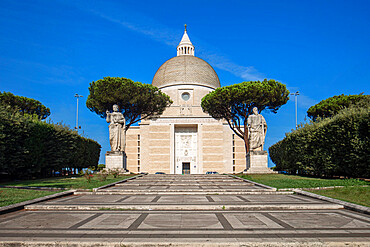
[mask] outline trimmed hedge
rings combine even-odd
[[[276,170],[281,171],[286,171],[292,174],[294,173],[329,177],[335,176],[358,177],[370,178],[370,145],[369,138],[370,112],[369,108],[349,108],[343,110],[332,118],[326,118],[320,121],[308,124],[290,133],[286,134],[285,138],[269,148],[271,160],[276,164]]]
[[[14,178],[27,177],[46,177],[51,175],[53,171],[60,171],[64,168],[86,168],[90,166],[97,166],[100,154],[101,146],[95,141],[78,135],[78,133],[63,125],[47,123],[39,120],[36,116],[23,115],[13,110],[8,106],[0,105],[0,171],[7,173]]]

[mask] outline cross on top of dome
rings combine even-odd
[[[190,40],[188,35],[187,32],[187,26],[185,23],[185,28],[183,36],[178,46],[177,47],[177,56],[186,55],[194,56],[194,47]]]

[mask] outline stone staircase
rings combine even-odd
[[[301,195],[295,194],[291,191],[276,191],[276,189],[227,175],[145,175],[90,192],[77,192],[73,195],[26,206],[26,210],[0,217],[0,245],[25,246],[277,246],[370,246],[370,219],[368,215],[354,212],[345,209],[340,205]]]
[[[33,210],[98,210],[102,208],[112,210],[198,210],[202,211],[207,210],[266,210],[319,209],[338,209],[343,208],[343,206],[318,200],[311,199],[296,195],[291,191],[278,191],[274,188],[225,175],[148,175],[116,184],[114,186],[97,190],[93,192],[75,192],[75,199],[64,201],[53,201],[27,206],[26,209]],[[104,201],[100,200],[104,197]]]

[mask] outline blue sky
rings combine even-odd
[[[176,54],[176,47],[182,36],[184,23],[188,24],[188,33],[195,48],[195,54],[210,63],[215,69],[223,86],[250,80],[274,79],[286,84],[291,92],[299,91],[298,106],[298,121],[304,123],[307,109],[322,100],[338,94],[369,94],[370,84],[370,1],[311,0],[269,1],[204,1],[141,1],[107,0],[103,1],[23,0],[0,0],[0,91],[9,91],[15,94],[37,99],[51,109],[51,119],[74,127],[76,116],[76,93],[81,94],[79,121],[83,134],[99,142],[102,146],[100,162],[104,164],[104,154],[109,148],[107,123],[85,107],[89,83],[107,76],[123,77],[149,84],[159,66]],[[269,126],[266,139],[266,149],[281,139],[295,127],[294,97],[276,113],[263,113]]]

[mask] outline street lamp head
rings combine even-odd
[[[291,95],[294,95],[295,96],[299,95],[299,91],[298,91],[294,93],[289,94]]]

